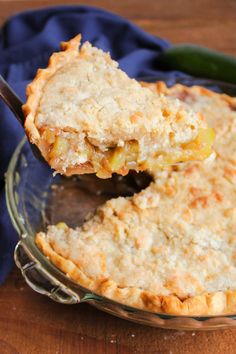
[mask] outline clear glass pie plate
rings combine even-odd
[[[94,211],[97,206],[106,200],[119,195],[130,195],[148,185],[150,181],[148,176],[144,174],[139,176],[132,174],[125,178],[115,177],[111,180],[102,181],[93,176],[89,176],[66,178],[59,175],[53,177],[52,171],[49,167],[35,159],[25,137],[19,145],[13,155],[6,176],[6,194],[8,209],[13,223],[19,235],[19,241],[15,250],[15,262],[20,269],[24,278],[31,288],[40,293],[48,296],[55,301],[65,304],[78,304],[82,302],[88,302],[99,309],[128,320],[147,325],[165,328],[198,330],[231,327],[236,327],[236,314],[221,316],[193,317],[168,315],[161,313],[154,313],[133,308],[100,296],[80,286],[72,281],[46,258],[37,247],[34,241],[35,234],[40,230],[45,230],[48,224],[64,221],[71,227],[81,224],[88,213]],[[212,81],[187,79],[180,81],[187,85],[197,84],[236,96],[236,86]],[[157,81],[153,78],[146,81]]]

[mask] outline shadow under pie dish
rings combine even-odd
[[[190,253],[196,264],[192,266],[188,264],[182,267],[182,273],[165,280],[165,289],[174,289],[174,294],[157,294],[144,289],[145,283],[132,288],[137,295],[132,297],[125,288],[124,278],[118,291],[104,277],[105,267],[102,271],[103,282],[99,282],[101,287],[93,288],[90,281],[90,290],[94,291],[97,295],[84,291],[88,298],[94,305],[114,314],[143,323],[157,326],[177,328],[212,328],[230,325],[234,325],[233,317],[224,315],[235,313],[234,304],[235,295],[233,287],[233,280],[234,271],[230,262],[233,258],[234,242],[233,234],[235,229],[233,204],[234,200],[234,163],[233,158],[234,142],[231,138],[234,133],[234,115],[233,108],[235,100],[224,96],[213,95],[201,88],[188,88],[177,86],[168,92],[169,95],[180,95],[192,105],[194,103],[209,113],[207,119],[215,130],[217,135],[215,144],[216,160],[183,166],[154,174],[155,181],[143,191],[131,197],[114,199],[107,202],[93,218],[102,218],[108,228],[107,219],[114,226],[116,217],[122,223],[127,224],[125,219],[130,213],[136,228],[141,226],[144,219],[145,232],[149,232],[145,219],[151,225],[152,233],[156,231],[154,225],[160,225],[160,220],[169,224],[167,212],[169,203],[174,204],[175,208],[170,212],[174,222],[159,235],[162,245],[144,245],[147,240],[143,240],[125,229],[122,236],[133,236],[133,249],[138,251],[142,246],[145,252],[151,250],[151,255],[147,269],[156,265],[149,264],[160,255],[165,257],[165,249],[160,250],[161,246],[171,251],[166,259],[175,254],[171,249],[175,246],[181,252],[175,256],[183,263],[185,258],[190,263]],[[46,258],[42,261],[42,256],[33,243],[33,235],[31,234],[34,251],[43,266],[44,271],[46,269],[64,284],[77,293],[81,291],[81,286],[88,287],[89,283],[83,283],[80,279],[78,289],[75,283],[78,279],[64,276],[54,268]],[[54,261],[62,270],[65,263],[66,257],[62,257],[59,243],[54,240],[48,241],[46,236],[40,233],[45,249],[49,246],[57,249]],[[205,292],[201,277],[206,263],[209,269],[207,285],[211,291]],[[215,291],[213,276],[221,271],[222,278],[218,280],[222,288]],[[89,232],[95,219],[91,219],[84,228],[83,233]],[[62,235],[69,228],[61,223],[57,228]],[[182,234],[190,224],[191,228],[189,233],[195,236],[188,239],[187,234]],[[161,83],[153,85],[153,89],[168,89]],[[118,206],[123,203],[128,213],[122,213]],[[46,227],[37,225],[32,232],[36,233]],[[165,265],[162,259],[159,268],[160,272],[165,271]],[[71,263],[70,272],[76,274],[76,266]],[[146,270],[145,274],[135,281],[146,281]],[[164,207],[165,213],[157,209],[161,202]],[[74,226],[71,222],[68,217],[64,217],[65,222],[69,225]],[[204,250],[211,250],[209,258],[205,257]],[[224,229],[220,230],[220,220],[224,220]],[[206,223],[205,228],[209,233],[203,233],[202,223]],[[52,220],[55,224],[63,218],[61,214],[58,219]],[[210,109],[210,100],[214,104],[215,110]],[[213,227],[211,215],[214,204]],[[93,237],[99,236],[99,230],[95,231]],[[80,270],[84,265],[85,275],[87,265],[80,264]],[[220,264],[211,265],[212,259]],[[57,259],[65,258],[60,265]],[[232,252],[227,249],[226,244],[230,245]],[[177,199],[181,200],[182,207],[180,207]],[[44,225],[52,222],[46,219]],[[120,304],[109,299],[119,300]],[[52,262],[54,257],[48,254]],[[88,268],[88,274],[94,270]],[[103,257],[98,257],[98,264]],[[101,263],[96,268],[105,266]],[[193,258],[192,247],[195,249]],[[188,269],[191,274],[187,276]],[[229,124],[225,125],[227,119]],[[48,204],[47,200],[43,203]]]
[[[147,87],[141,86],[139,82],[134,79],[129,78],[125,72],[118,68],[118,63],[112,60],[110,55],[86,42],[80,47],[81,36],[79,35],[67,42],[62,42],[62,51],[52,54],[47,69],[39,69],[35,78],[27,88],[27,100],[23,108],[26,117],[25,128],[31,142],[38,146],[45,159],[55,171],[68,176],[76,174],[95,173],[101,178],[109,178],[114,172],[124,175],[130,170],[142,171],[151,168],[191,160],[202,160],[208,157],[212,152],[211,148],[214,138],[213,130],[207,127],[204,115],[199,112],[192,111],[191,107],[177,99],[169,99],[167,95],[156,94]]]

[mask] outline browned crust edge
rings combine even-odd
[[[24,126],[27,134],[29,138],[32,143],[37,144],[40,138],[40,134],[36,125],[35,124],[35,118],[43,89],[43,88],[50,77],[58,70],[66,64],[74,57],[78,54],[78,48],[80,44],[81,40],[81,35],[79,34],[68,42],[61,42],[61,47],[62,51],[52,54],[49,60],[48,67],[44,69],[38,69],[37,73],[33,81],[27,86],[26,90],[26,94],[27,98],[26,103],[22,107],[24,113],[26,118]]]
[[[31,83],[27,86],[26,90],[26,94],[27,98],[26,103],[22,107],[25,117],[25,122],[24,127],[27,134],[31,143],[36,144],[39,148],[45,159],[48,160],[48,159],[44,151],[43,141],[41,144],[41,138],[40,133],[35,123],[35,119],[42,94],[45,85],[49,79],[51,77],[61,68],[69,62],[78,55],[81,42],[81,34],[79,34],[67,42],[61,42],[61,51],[52,54],[49,60],[47,68],[43,69],[38,69],[37,73],[35,77]],[[88,162],[73,166],[69,166],[65,171],[61,171],[58,167],[54,166],[57,172],[62,173],[68,176],[75,174],[86,173],[94,173],[94,170]],[[68,128],[63,128],[62,131],[68,131]],[[108,59],[109,61],[109,55],[107,55]]]
[[[189,87],[182,84],[176,84],[168,89],[167,85],[162,81],[156,81],[158,82],[151,83],[141,82],[141,85],[148,88],[157,93],[160,94],[168,95],[172,90],[173,89],[176,91],[189,93],[190,92],[194,93],[195,92],[203,96],[210,96],[208,97],[220,96],[221,99],[227,103],[232,110],[236,111],[236,97],[232,97],[226,94],[222,93],[218,93],[210,90],[204,87],[198,85],[194,85]]]
[[[88,277],[80,267],[70,260],[58,254],[53,248],[51,244],[47,241],[42,233],[38,233],[36,236],[35,242],[40,249],[50,261],[70,278],[74,282],[98,294],[106,297],[126,305],[153,312],[189,316],[198,316],[226,314],[235,313],[236,309],[236,290],[221,291],[210,293],[206,293],[196,296],[189,297],[185,299],[180,299],[177,295],[160,296],[148,291],[135,287],[120,287],[116,282],[111,279],[105,278],[101,278],[95,279]]]

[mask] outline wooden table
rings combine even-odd
[[[187,332],[156,329],[134,324],[105,314],[86,304],[74,306],[60,305],[32,291],[24,282],[18,270],[15,268],[4,285],[0,287],[0,354],[78,354],[132,354],[136,353],[143,354],[226,354],[236,354],[235,341],[236,333],[233,329],[229,330],[206,332]],[[86,4],[103,7],[126,17],[151,33],[168,39],[173,42],[193,42],[236,55],[236,2],[232,0],[177,0],[173,1],[161,0],[100,0],[89,0]],[[9,16],[22,10],[63,3],[65,1],[31,0],[0,0],[0,18],[1,24]]]

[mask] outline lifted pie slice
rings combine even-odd
[[[126,174],[130,169],[141,170],[149,169],[153,170],[162,165],[192,160],[201,160],[207,158],[211,153],[211,147],[214,137],[213,131],[207,126],[203,115],[194,112],[184,103],[177,99],[158,95],[150,89],[142,86],[135,80],[128,77],[118,66],[117,62],[113,61],[108,54],[86,42],[80,47],[81,36],[79,35],[68,42],[62,42],[62,52],[52,54],[47,69],[40,69],[32,83],[27,88],[27,101],[23,108],[26,116],[25,129],[32,143],[36,144],[51,167],[60,173],[67,175],[89,173],[95,173],[102,178],[110,177],[112,173]]]

